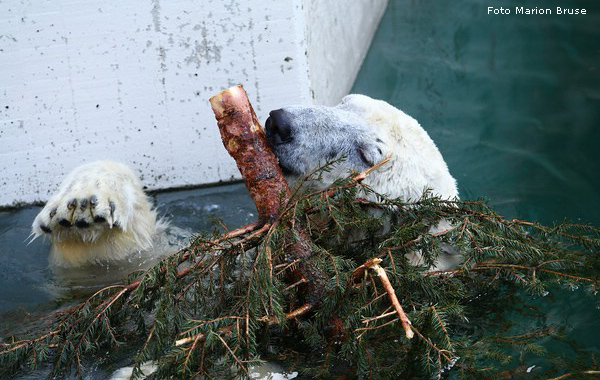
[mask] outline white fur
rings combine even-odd
[[[119,261],[134,253],[151,249],[158,234],[164,230],[165,224],[157,219],[156,212],[152,209],[148,198],[144,192],[140,180],[130,168],[121,163],[109,161],[97,161],[79,166],[67,175],[56,193],[48,202],[35,219],[32,226],[35,237],[48,235],[52,243],[51,264],[61,267],[75,267],[90,263]]]
[[[289,117],[294,138],[291,142],[277,142],[274,138],[272,128],[267,127],[267,136],[282,166],[291,171],[288,180],[303,177],[334,158],[344,155],[347,159],[312,185],[322,188],[351,173],[364,170],[391,155],[391,162],[370,175],[364,182],[378,193],[408,201],[419,199],[425,189],[431,189],[434,194],[446,199],[457,198],[458,194],[455,181],[435,144],[417,121],[384,101],[375,100],[363,95],[348,95],[337,107],[290,107],[281,110]],[[124,164],[110,161],[98,161],[79,166],[67,175],[57,192],[36,217],[32,225],[34,237],[49,236],[52,243],[51,263],[58,267],[78,267],[90,263],[119,261],[135,253],[151,250],[166,250],[169,244],[161,240],[166,224],[158,220],[136,174]],[[112,379],[123,379],[131,377],[132,367],[125,367],[112,374]],[[156,370],[156,364],[149,362],[144,364],[142,370],[147,375]],[[422,258],[416,251],[410,259],[416,266]],[[441,222],[436,231],[452,227],[446,222]],[[252,374],[252,378],[261,378],[261,371]],[[61,220],[68,222],[69,226],[60,225]],[[294,378],[296,374],[280,377]]]
[[[416,120],[386,102],[361,95],[347,95],[337,107],[289,107],[273,111],[266,125],[266,135],[290,181],[303,178],[334,159],[344,156],[344,160],[307,185],[322,189],[332,184],[336,180],[347,176],[354,172],[361,172],[389,157],[391,161],[371,173],[363,182],[377,193],[409,202],[420,199],[426,189],[443,199],[457,199],[458,195],[456,183],[436,145]],[[440,256],[433,270],[440,270],[452,267],[460,262],[461,257],[453,253],[452,247],[446,247],[447,254]],[[437,233],[453,228],[448,221],[444,220],[429,229],[431,234]],[[420,265],[424,261],[419,251],[406,255],[412,265]],[[359,195],[375,202],[375,196],[370,193]]]
[[[398,198],[408,201],[416,201],[422,196],[425,189],[431,189],[433,195],[446,199],[453,199],[458,197],[456,181],[450,174],[446,163],[434,142],[416,120],[384,101],[372,99],[363,95],[348,95],[337,108],[356,113],[366,120],[370,126],[376,128],[381,139],[386,142],[388,148],[385,153],[389,153],[392,158],[389,164],[383,166],[366,179],[365,183],[378,192],[393,198]]]
[[[274,112],[283,115],[290,128],[292,140],[278,141],[274,128],[267,123],[267,136],[282,166],[292,173],[287,177],[292,179],[305,176],[332,159],[345,156],[345,160],[313,185],[322,188],[353,171],[360,172],[390,156],[392,161],[371,174],[364,182],[377,192],[407,201],[420,199],[425,189],[431,189],[433,194],[446,199],[456,198],[458,194],[455,181],[435,144],[417,121],[384,101],[375,100],[363,95],[348,95],[335,107],[290,107],[271,112],[271,118],[275,119]],[[46,235],[52,240],[52,265],[63,267],[76,267],[89,263],[119,261],[134,253],[151,249],[156,238],[165,227],[157,218],[137,176],[124,164],[108,161],[97,161],[77,167],[65,179],[59,189],[35,219],[32,230],[35,237]]]
[[[360,172],[390,156],[392,161],[371,174],[364,182],[375,191],[393,198],[399,198],[405,201],[418,200],[426,189],[431,189],[433,194],[445,199],[452,199],[458,196],[456,183],[436,145],[416,120],[386,102],[373,99],[363,95],[347,95],[337,107],[289,107],[271,112],[271,120],[267,122],[267,136],[282,166],[292,180],[306,176],[327,162],[342,156],[347,158],[329,172],[325,172],[317,183],[312,183],[315,187],[325,188],[338,179],[347,176],[353,172]],[[277,137],[278,131],[272,124],[277,120],[288,125],[290,136],[283,139]]]

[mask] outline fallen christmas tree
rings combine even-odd
[[[0,376],[7,379],[17,373],[51,364],[53,377],[85,374],[85,368],[99,352],[125,350],[133,353],[136,366],[153,360],[159,367],[152,378],[214,378],[249,377],[249,368],[263,359],[273,360],[310,378],[439,378],[453,373],[465,378],[496,377],[503,363],[511,359],[510,349],[542,355],[538,341],[560,336],[558,329],[545,329],[507,336],[500,327],[501,310],[509,308],[518,295],[542,296],[560,285],[586,287],[595,295],[600,281],[600,228],[566,222],[550,227],[519,220],[506,220],[483,203],[442,200],[425,195],[417,202],[408,203],[380,196],[376,204],[358,197],[359,192],[371,192],[361,183],[371,170],[339,181],[324,191],[289,191],[243,89],[235,87],[211,99],[226,148],[236,160],[259,212],[258,222],[218,236],[199,236],[186,248],[144,273],[133,273],[126,283],[101,289],[84,302],[51,315],[46,331],[30,331],[0,342]],[[458,267],[445,271],[428,271],[448,243],[459,250],[464,259]],[[431,236],[428,229],[442,219],[452,221],[454,228]],[[572,375],[598,371],[593,360],[572,368]],[[427,266],[412,266],[404,255],[419,250]],[[393,221],[390,231],[382,234],[384,219]],[[349,238],[358,230],[362,231],[360,241]],[[550,368],[545,376],[563,375]]]

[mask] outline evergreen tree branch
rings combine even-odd
[[[398,300],[394,289],[385,271],[379,264],[381,263],[382,259],[376,258],[362,264],[366,267],[375,271],[375,272],[379,277],[384,287],[393,306],[399,317],[407,339],[413,339],[414,334],[411,328],[412,324],[407,316]]]
[[[0,378],[10,378],[17,372],[51,363],[55,378],[73,373],[85,376],[84,368],[91,358],[122,345],[136,349],[134,374],[139,376],[142,362],[157,363],[155,378],[218,378],[247,377],[248,364],[267,352],[314,377],[340,376],[381,379],[412,378],[438,378],[447,370],[469,375],[493,374],[496,369],[491,363],[507,364],[511,358],[505,351],[511,348],[533,355],[544,355],[540,341],[558,337],[552,330],[501,337],[502,311],[515,303],[512,297],[524,297],[521,288],[540,295],[552,291],[555,284],[576,287],[583,284],[593,297],[597,292],[600,269],[600,229],[589,225],[562,223],[549,227],[521,220],[506,220],[483,202],[438,199],[426,194],[418,201],[406,202],[376,194],[360,181],[369,173],[343,178],[326,189],[301,195],[263,189],[257,203],[266,202],[258,222],[217,236],[200,236],[187,247],[148,270],[131,276],[127,282],[100,290],[81,303],[52,314],[47,327],[0,341]],[[254,117],[247,116],[248,111],[227,111],[222,101],[217,111],[231,119],[246,113],[248,132],[240,139],[223,143],[241,150],[250,135],[262,133]],[[448,271],[427,272],[444,253],[443,246],[451,246],[463,259],[462,264]],[[596,364],[583,361],[584,365],[567,371],[574,376],[596,370]],[[445,219],[455,227],[432,235],[430,228]],[[266,179],[277,190],[279,178],[267,165]],[[412,266],[406,256],[418,251],[424,265]],[[260,182],[260,168],[254,168],[256,183]],[[240,122],[227,131],[241,131]],[[397,339],[413,333],[418,339]],[[402,290],[402,306],[395,292]],[[352,233],[360,230],[360,239]],[[410,310],[410,320],[403,309]],[[547,377],[558,375],[550,371]]]
[[[222,138],[224,146],[235,161],[259,213],[259,222],[266,222],[278,219],[282,210],[289,201],[291,192],[280,168],[278,162],[267,141],[261,126],[242,86],[234,86],[214,96],[210,100]],[[302,227],[294,225],[293,232],[296,240],[292,250],[293,258],[301,260],[296,272],[292,274],[292,281],[297,282],[302,278],[306,279],[304,288],[308,302],[315,304],[319,302],[323,294],[324,276],[319,269],[310,264],[308,259],[313,255],[312,246],[310,239]],[[270,274],[272,278],[272,261],[269,244],[266,244],[269,260]]]
[[[593,375],[600,375],[600,370],[585,370],[587,371],[582,371],[575,373],[569,373],[556,377],[549,379],[550,380],[562,380],[574,377],[575,376],[582,375],[586,377]]]

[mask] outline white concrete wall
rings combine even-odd
[[[180,0],[176,1],[146,0],[111,1],[85,0],[0,0],[0,206],[47,200],[66,173],[79,164],[98,159],[115,159],[129,164],[136,169],[149,189],[160,189],[219,182],[239,178],[239,173],[223,147],[208,101],[210,96],[229,86],[240,83],[245,86],[261,120],[265,120],[269,110],[290,104],[335,103],[347,92],[355,76],[387,0]],[[341,45],[345,53],[336,55]]]
[[[349,0],[345,1],[305,0],[304,8],[306,17],[305,28],[309,69],[311,94],[315,103],[329,106],[337,104],[342,97],[348,94],[351,88],[374,35],[373,26],[377,26],[386,8],[387,0]]]

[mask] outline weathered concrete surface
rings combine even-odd
[[[151,190],[219,182],[239,178],[236,166],[223,147],[208,100],[211,94],[238,83],[244,85],[260,119],[265,120],[269,110],[290,104],[333,103],[346,93],[355,76],[385,5],[386,0],[353,0],[351,8],[346,0],[228,0],[224,1],[192,0],[169,1],[153,0],[118,1],[64,0],[4,0],[0,5],[0,206],[47,200],[65,174],[78,164],[98,159],[115,159],[131,165]]]
[[[352,86],[372,40],[375,30],[372,26],[377,26],[386,8],[387,0],[365,0],[339,1],[305,0],[304,8],[306,17],[305,28],[310,79],[310,88],[315,104],[319,104],[331,106],[337,104],[342,97],[348,94]]]

